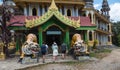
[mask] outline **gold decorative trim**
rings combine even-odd
[[[58,10],[57,6],[56,5],[54,0],[52,0],[52,2],[49,8],[49,10],[56,9],[54,10]]]
[[[64,29],[60,27],[60,26],[56,24],[51,24],[53,25],[50,25],[42,31],[46,31],[49,27],[54,26],[58,27],[61,31],[62,30],[63,33],[64,31]]]
[[[51,6],[49,8],[47,13],[46,13],[42,16],[38,18],[31,20],[25,19],[26,23],[26,27],[31,28],[42,24],[49,20],[52,16],[54,16],[58,19],[63,23],[67,25],[75,28],[80,27],[80,19],[76,21],[74,19],[70,19],[67,17],[62,15],[58,10],[57,6],[55,4],[54,0],[52,0]]]

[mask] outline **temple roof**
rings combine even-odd
[[[72,20],[67,17],[63,15],[59,12],[57,7],[54,1],[55,0],[52,0],[51,4],[47,12],[40,17],[38,18],[36,18],[32,20],[26,19],[26,27],[29,28],[35,27],[43,24],[54,16],[55,17],[64,24],[68,26],[73,27],[75,28],[80,27],[79,21],[80,22],[79,20]]]
[[[61,22],[66,25],[71,27],[78,28],[81,26],[79,25],[88,26],[92,26],[94,25],[90,23],[90,19],[87,17],[68,17],[63,15],[59,12],[57,7],[54,1],[55,0],[52,0],[51,4],[47,12],[41,16],[14,16],[13,20],[12,18],[10,22],[11,23],[17,23],[12,25],[13,26],[17,26],[15,25],[20,26],[24,25],[28,28],[32,28],[43,24],[54,16],[55,17]]]
[[[10,26],[25,26],[25,19],[27,19],[32,20],[36,18],[40,18],[42,16],[21,16],[17,15],[19,16],[14,16],[10,21],[11,24],[13,24]],[[67,17],[73,20],[77,20],[75,21],[80,20],[79,24],[82,26],[95,26],[95,24],[93,24],[90,22],[90,18],[89,17],[85,17],[81,16],[82,17]],[[14,24],[11,23],[16,23]]]

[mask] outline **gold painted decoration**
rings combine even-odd
[[[49,20],[52,16],[54,16],[63,23],[67,25],[75,28],[80,27],[80,19],[76,21],[74,20],[72,20],[67,17],[62,15],[58,10],[57,6],[55,4],[54,0],[52,0],[51,6],[49,8],[47,13],[46,13],[42,16],[38,18],[36,18],[32,20],[30,20],[26,19],[26,27],[31,28],[42,24]]]

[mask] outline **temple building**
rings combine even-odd
[[[110,18],[109,13],[110,9],[107,0],[103,0],[101,11],[96,10],[94,7],[93,0],[12,0],[15,2],[16,6],[15,14],[13,18],[11,18],[10,25],[9,29],[14,30],[15,34],[16,34],[15,38],[17,46],[17,50],[19,50],[22,44],[25,40],[27,34],[32,33],[33,33],[37,35],[39,45],[43,45],[41,44],[45,41],[48,45],[49,46],[51,46],[54,41],[60,46],[62,42],[64,42],[68,45],[68,49],[70,47],[70,43],[73,35],[76,33],[82,34],[81,35],[82,39],[86,42],[91,46],[93,45],[94,41],[98,40],[98,46],[105,45],[112,45],[112,35]],[[11,24],[14,23],[16,24]]]

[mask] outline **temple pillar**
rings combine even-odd
[[[37,9],[38,15],[39,17],[40,15],[40,7],[41,6],[37,5],[38,11]]]
[[[67,16],[67,10],[65,6],[64,9],[64,15]]]
[[[39,35],[38,33],[39,37],[39,45],[41,46],[43,42],[42,28],[40,26],[38,29]]]
[[[69,50],[70,47],[70,43],[69,36],[69,28],[67,28],[65,34],[65,41],[64,41],[67,45]]]
[[[87,30],[87,39],[89,42],[89,32],[91,31]]]
[[[45,7],[46,6],[42,5],[42,16],[45,12]]]
[[[74,14],[74,6],[72,9],[72,14],[71,12],[72,16],[76,16]]]
[[[32,16],[31,4],[29,4],[29,16]]]
[[[86,31],[85,33],[85,41],[87,41],[88,40],[87,33]]]
[[[91,19],[92,25],[94,23],[93,20],[93,13],[91,13]]]
[[[111,24],[109,22],[108,26],[109,24],[109,32],[113,32],[110,30],[112,30],[111,28]]]
[[[112,36],[110,34],[110,41],[112,45]]]
[[[78,7],[76,7],[76,17],[78,17]]]
[[[25,4],[24,9],[24,15],[27,16],[27,9]]]
[[[93,30],[92,32],[92,41],[96,40],[95,39],[94,36],[95,38],[95,34]]]

